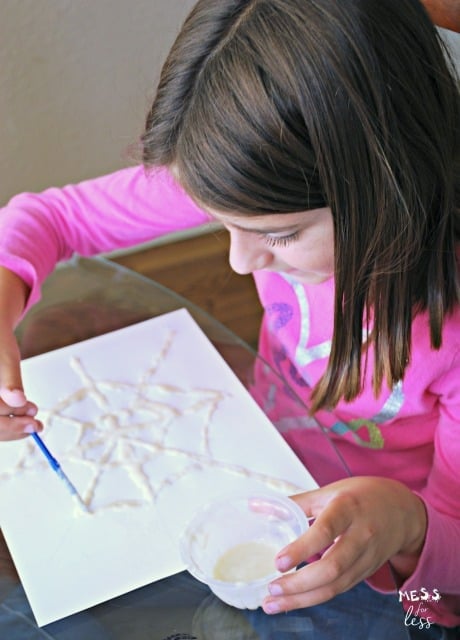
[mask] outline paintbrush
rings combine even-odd
[[[50,466],[57,475],[64,483],[67,489],[82,510],[89,512],[89,509],[79,494],[77,490],[63,471],[58,461],[54,457],[49,450],[39,435],[34,431],[31,435],[46,458]]]

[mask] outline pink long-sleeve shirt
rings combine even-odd
[[[425,544],[414,573],[400,587],[404,604],[408,607],[418,595],[441,593],[441,600],[424,600],[425,618],[449,626],[460,624],[460,311],[459,307],[445,322],[442,349],[431,350],[427,315],[422,313],[414,319],[411,358],[404,380],[392,389],[384,388],[377,399],[371,385],[372,350],[369,354],[368,373],[364,391],[351,403],[340,402],[333,411],[319,411],[316,418],[326,430],[353,475],[383,476],[403,482],[423,499],[428,515],[428,527]],[[22,194],[14,197],[0,212],[0,264],[12,270],[25,280],[31,289],[27,308],[39,299],[41,283],[58,262],[69,258],[75,253],[87,256],[135,245],[174,231],[208,223],[209,219],[180,188],[166,169],[159,169],[147,175],[139,166],[75,185],[49,189],[40,194]],[[300,284],[285,274],[260,270],[253,275],[264,310],[259,347],[262,356],[287,379],[289,385],[307,404],[310,390],[324,373],[330,349],[333,327],[334,279],[315,285]],[[293,422],[283,411],[287,389],[271,380],[270,401],[264,408],[300,458],[311,466],[315,435],[309,419],[300,415]],[[369,579],[371,585],[383,591],[395,588],[382,570]],[[318,439],[318,459],[321,465],[333,464],[326,452],[320,453],[322,439]],[[260,385],[264,384],[262,371]]]

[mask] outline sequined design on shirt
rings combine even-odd
[[[266,311],[270,318],[270,326],[272,330],[277,331],[287,325],[293,317],[294,313],[292,306],[288,304],[284,303],[274,303],[267,306]]]
[[[282,363],[286,362],[290,379],[298,386],[311,386],[311,381],[305,369],[300,375],[299,370],[316,361],[329,357],[332,342],[328,340],[313,346],[307,347],[310,339],[310,307],[304,286],[284,273],[280,275],[289,284],[293,291],[298,305],[300,320],[300,328],[298,341],[294,351],[296,367],[290,360],[284,347],[278,347],[274,353],[274,359],[278,372],[283,373]],[[392,420],[397,416],[404,403],[404,392],[401,380],[393,388],[388,398],[379,412],[371,418],[365,419],[357,419],[346,422],[338,421],[328,428],[335,434],[344,437],[349,437],[360,446],[373,449],[382,449],[384,445],[384,437],[379,425]],[[291,306],[284,303],[273,303],[266,308],[269,316],[275,314],[275,319],[270,321],[270,327],[275,334],[287,325],[295,315]],[[365,334],[362,339],[367,339]]]

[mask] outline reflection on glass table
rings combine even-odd
[[[31,310],[18,328],[17,334],[22,357],[26,358],[100,335],[181,308],[186,308],[224,359],[279,430],[295,428],[296,422],[308,435],[308,445],[303,461],[320,486],[351,474],[325,431],[314,420],[307,418],[306,408],[285,382],[248,345],[210,316],[178,295],[156,283],[103,259],[75,259],[57,268],[44,285],[42,301]],[[0,637],[10,640],[53,638],[65,640],[104,640],[108,639],[153,640],[258,639],[308,638],[309,619],[304,610],[269,617],[262,610],[248,611],[234,609],[221,602],[202,584],[185,572],[157,582],[39,629],[36,624],[3,538],[0,536]],[[400,635],[394,640],[409,638],[404,622],[404,613],[396,595],[383,596],[379,608],[375,610],[366,605],[366,594],[358,589],[352,594],[345,594],[337,600],[336,615],[355,607],[364,622],[362,629],[373,627],[373,638],[386,638],[383,627],[379,636],[379,620],[385,609],[400,623]],[[270,399],[275,387],[284,395],[282,415],[274,414]],[[356,629],[347,631],[339,625],[338,638],[367,638],[369,633]],[[33,522],[30,529],[33,544]],[[46,590],[46,575],[42,586]]]

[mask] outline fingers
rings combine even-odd
[[[35,417],[38,410],[37,406],[33,403],[28,401],[22,388],[22,382],[20,374],[19,359],[3,356],[0,361],[0,377],[2,381],[2,385],[0,388],[0,441],[16,440],[25,437],[34,431],[40,432],[43,428],[42,424]]]
[[[33,417],[37,411],[35,406],[28,402],[27,406],[26,413],[21,415],[4,415],[0,416],[0,441],[18,440],[28,436],[33,432],[39,432],[43,430],[43,426],[41,422]],[[29,413],[34,415],[28,415]]]
[[[296,502],[307,515],[314,516],[318,516],[328,504],[328,503],[336,497],[338,493],[336,487],[340,483],[334,483],[325,487],[311,491],[301,493],[290,496],[291,499]]]
[[[16,440],[25,437],[34,431],[39,432],[43,430],[43,424],[35,418],[38,409],[35,404],[27,400],[22,390],[16,390],[2,389],[0,395],[0,441]]]
[[[323,554],[322,558],[311,563],[292,573],[286,575],[273,582],[269,587],[270,596],[263,603],[264,610],[268,613],[275,613],[320,604],[351,588],[380,567],[381,561],[374,558],[375,554],[370,540],[358,535],[343,535]],[[316,522],[309,532],[312,533],[316,526]],[[322,540],[322,532],[318,535]]]
[[[314,524],[301,536],[285,547],[277,554],[276,563],[278,570],[282,572],[289,571],[305,561],[312,556],[322,552],[330,546],[335,541],[337,537],[349,527],[352,522],[351,514],[345,509],[338,507],[332,502],[330,508],[322,512],[316,519]],[[310,498],[315,492],[309,492],[308,494],[304,494],[302,507],[307,513],[312,511]],[[309,503],[306,510],[304,506],[307,501]]]
[[[285,612],[290,610],[312,606],[323,603],[331,599],[356,585],[366,577],[368,565],[364,556],[368,554],[359,549],[357,558],[353,556],[352,570],[342,570],[348,563],[349,557],[334,556],[329,563],[324,557],[273,583],[269,586],[270,595],[263,603],[263,608],[266,613],[272,613]]]
[[[0,344],[0,441],[15,440],[25,437],[34,431],[40,432],[44,427],[35,417],[38,410],[36,405],[28,401],[23,389],[20,366],[20,354],[13,331],[4,330],[0,334],[1,339]]]
[[[278,579],[269,585],[270,596],[264,601],[263,606],[266,613],[275,613],[317,604],[333,597],[348,587],[351,578],[343,574],[351,561],[353,565],[362,553],[361,547],[341,543],[339,536],[351,526],[352,520],[346,510],[335,508],[332,500],[332,509],[326,510],[318,516],[313,525],[301,536],[279,552],[275,562],[280,573],[290,571],[313,556],[322,552],[334,545],[334,554],[328,555],[326,550],[321,559]],[[310,511],[314,500],[313,491],[296,499]]]

